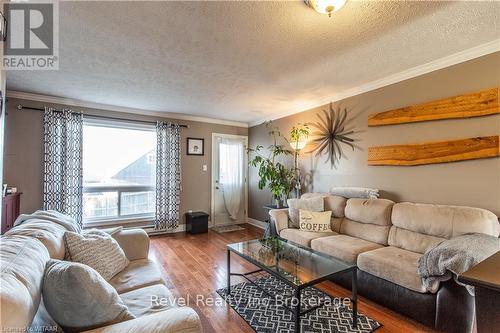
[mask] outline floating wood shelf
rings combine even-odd
[[[499,102],[499,88],[493,88],[474,93],[457,96],[420,104],[392,110],[371,115],[368,120],[368,126],[377,126],[417,122],[446,119],[476,117],[500,113]]]
[[[399,145],[372,147],[368,148],[368,164],[372,165],[413,166],[417,165],[442,163],[494,157],[500,156],[499,149],[499,136],[489,136],[487,137],[481,137],[447,141],[431,142],[417,144]]]

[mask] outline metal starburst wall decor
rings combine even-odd
[[[339,109],[335,110],[332,104],[330,104],[329,110],[325,110],[321,113],[316,114],[320,121],[311,123],[309,124],[318,131],[312,133],[316,137],[313,141],[317,143],[316,147],[312,151],[317,156],[327,155],[327,158],[325,162],[330,162],[331,166],[336,168],[341,158],[346,157],[342,147],[345,145],[349,147],[354,151],[356,146],[352,143],[356,141],[348,136],[354,133],[354,131],[345,129],[347,122],[347,109]]]

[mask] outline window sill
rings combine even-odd
[[[139,217],[135,216],[137,217],[132,217],[128,218],[124,217],[105,219],[97,220],[83,221],[83,228],[85,229],[97,227],[98,228],[102,227],[125,226],[131,225],[138,226],[148,226],[153,224],[154,220],[154,216],[147,216]]]

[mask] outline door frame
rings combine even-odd
[[[242,135],[238,135],[218,133],[212,133],[211,154],[211,162],[212,166],[211,171],[211,180],[210,184],[211,188],[210,194],[211,192],[211,227],[215,226],[215,176],[216,162],[215,158],[216,146],[216,137],[231,138],[235,138],[244,139],[245,145],[245,150],[247,149],[248,145],[248,136]],[[245,152],[244,156],[245,174],[244,186],[245,198],[245,204],[244,223],[248,223],[248,176],[249,172],[248,159],[248,154]]]

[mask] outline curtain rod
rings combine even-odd
[[[152,121],[126,119],[115,117],[106,116],[98,115],[90,115],[84,114],[84,116],[95,118],[123,121],[135,122],[156,125],[156,122]],[[45,110],[41,108],[27,107],[20,104],[18,105],[17,106],[17,110],[21,111],[25,109],[27,110],[44,111],[46,111]],[[179,127],[184,128],[189,128],[189,125],[181,124],[180,123]],[[60,112],[59,110],[55,110],[55,111]]]

